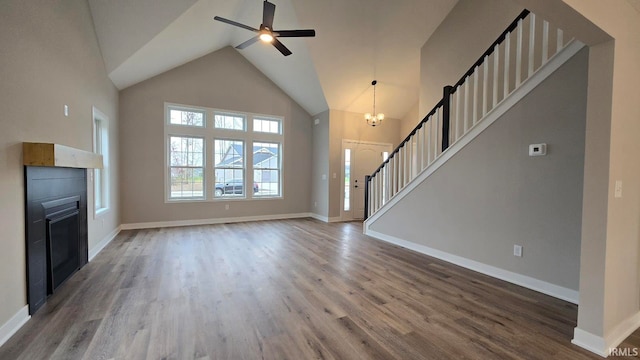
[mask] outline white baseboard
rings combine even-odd
[[[10,319],[4,324],[0,328],[0,347],[5,343],[23,326],[31,317],[28,310],[28,305],[22,308]]]
[[[121,231],[121,227],[119,226],[106,236],[97,244],[91,249],[89,251],[89,261],[92,261],[98,253],[102,251],[119,233]]]
[[[343,221],[340,217],[328,217],[324,216],[314,213],[310,213],[310,215],[309,216],[315,219],[328,223],[340,222]]]
[[[544,281],[489,265],[439,250],[371,230],[365,225],[365,234],[381,240],[413,250],[477,272],[524,287],[571,303],[578,304],[578,291],[552,284]]]
[[[328,223],[329,222],[329,218],[327,216],[323,216],[315,213],[310,213],[310,217],[314,218],[314,219]]]
[[[289,219],[311,217],[315,217],[310,213],[296,213],[292,214],[285,214],[265,215],[241,217],[204,219],[184,220],[175,221],[153,222],[122,224],[121,230],[129,230],[155,228],[175,227],[186,226],[208,225],[228,223],[246,222],[253,221],[274,220]]]
[[[585,331],[575,327],[574,332],[574,337],[571,342],[575,345],[579,346],[600,356],[604,357],[608,357],[608,353],[607,346],[603,337],[598,336]]]
[[[638,312],[633,315],[620,323],[610,331],[610,333],[606,335],[605,339],[608,349],[617,347],[621,343],[635,331],[640,327],[640,312]]]

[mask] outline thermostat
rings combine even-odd
[[[542,156],[546,155],[547,151],[547,144],[545,143],[541,143],[539,144],[530,144],[529,147],[529,156]]]

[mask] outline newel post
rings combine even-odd
[[[442,151],[444,151],[449,147],[450,119],[450,111],[451,103],[450,99],[453,88],[452,86],[445,86],[443,89],[443,114],[442,137]]]
[[[367,220],[369,215],[369,191],[371,176],[366,174],[365,178],[364,191],[365,196],[364,197],[364,220]]]

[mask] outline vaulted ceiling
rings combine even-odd
[[[294,54],[285,58],[269,44],[257,43],[239,52],[312,115],[330,109],[370,113],[372,104],[372,79],[378,80],[376,91],[376,108],[392,118],[402,118],[418,100],[420,48],[455,5],[458,0],[271,0],[277,6],[273,25],[277,29],[314,28],[317,34],[316,38],[286,38],[281,40]],[[217,15],[258,28],[262,19],[262,0],[176,0],[168,1],[146,0],[89,0],[98,39],[109,76],[120,90],[226,46],[235,46],[253,36],[251,32],[212,20]]]

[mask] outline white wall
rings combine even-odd
[[[312,126],[312,117],[233,48],[226,47],[126,89],[120,92],[120,145],[122,167],[127,170],[121,173],[122,223],[127,224],[189,220],[309,213],[311,196]],[[164,160],[164,102],[280,116],[284,117],[283,182],[283,199],[271,199],[178,203],[165,203],[164,186],[166,167]]]
[[[580,248],[583,169],[588,53],[585,48],[565,64],[428,178],[399,203],[389,210],[370,226],[374,231],[539,280],[571,290],[578,291],[580,267]],[[528,144],[548,143],[548,155],[543,157],[528,157]],[[513,256],[513,244],[523,245],[525,255],[520,258]]]
[[[22,157],[22,142],[53,142],[92,151],[92,107],[96,106],[109,117],[111,129],[111,212],[95,222],[90,209],[88,220],[90,251],[108,234],[113,232],[119,226],[118,179],[118,118],[117,114],[118,100],[117,91],[107,76],[96,38],[88,5],[85,0],[47,0],[33,1],[5,0],[0,3],[0,80],[0,183],[0,284],[0,327],[10,318],[26,305],[24,210],[24,187]],[[88,185],[89,206],[93,204],[92,184]],[[63,115],[63,104],[70,106],[69,118]]]
[[[329,206],[329,133],[330,110],[328,110],[313,117],[314,121],[317,119],[319,124],[313,124],[313,149],[312,172],[312,193],[311,212],[319,216],[323,219],[328,220]]]
[[[409,134],[423,118],[419,116],[419,102],[416,102],[403,118],[401,122],[400,135],[402,139],[406,138]]]
[[[591,46],[589,91],[587,109],[587,129],[585,167],[585,180],[584,195],[581,281],[580,288],[581,293],[576,341],[582,345],[604,353],[640,325],[640,161],[640,105],[637,94],[637,87],[640,82],[640,13],[626,1],[570,0],[520,0],[519,2],[550,19],[562,27],[572,30],[580,40]],[[614,197],[615,181],[623,181],[623,194],[621,198]]]

